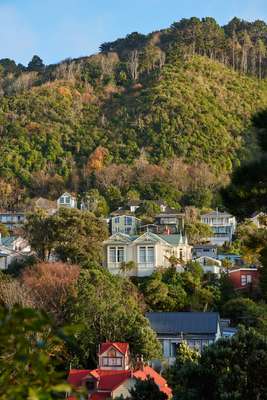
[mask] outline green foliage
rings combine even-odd
[[[226,317],[231,319],[233,325],[243,324],[246,328],[251,327],[255,328],[259,332],[265,336],[267,332],[267,307],[265,303],[257,303],[247,298],[235,298],[225,303],[222,308],[222,315]]]
[[[53,253],[58,259],[63,261],[85,265],[89,263],[100,263],[102,256],[102,242],[107,238],[108,234],[106,224],[98,219],[95,215],[89,212],[85,212],[74,209],[70,209],[62,207],[57,213],[51,216],[46,215],[41,209],[34,213],[29,215],[25,227],[25,232],[30,244],[36,252],[38,257],[42,260],[48,260]]]
[[[9,236],[9,231],[6,225],[5,225],[1,223],[0,224],[0,235],[3,237]]]
[[[138,303],[138,296],[136,290],[132,284],[126,280],[112,276],[104,270],[93,269],[82,271],[77,287],[77,297],[74,302],[70,306],[70,320],[79,326],[75,335],[77,340],[77,348],[73,350],[75,354],[73,362],[78,366],[95,366],[98,347],[99,343],[107,341],[124,341],[129,342],[133,356],[138,354],[142,354],[146,360],[161,357],[160,345],[156,338],[155,334],[150,327],[148,320],[143,316],[141,307]]]
[[[156,203],[154,201],[148,200],[144,200],[138,209],[136,211],[136,216],[141,218],[144,221],[148,223],[149,223],[153,222],[154,218],[155,218],[156,214],[160,213],[160,206]]]
[[[198,221],[194,222],[188,223],[185,224],[185,230],[190,244],[197,244],[209,240],[207,239],[213,236],[213,232],[210,226],[206,224],[204,224]]]
[[[218,290],[214,287],[208,284],[205,280],[201,266],[196,263],[191,263],[186,266],[186,271],[182,272],[177,272],[175,268],[171,267],[167,269],[160,271],[154,273],[149,277],[140,282],[138,286],[144,296],[145,301],[151,310],[156,311],[166,311],[170,312],[175,311],[205,311],[214,307],[218,301]]]
[[[54,399],[56,395],[64,394],[70,388],[63,379],[63,375],[57,371],[60,366],[64,368],[61,357],[64,343],[61,335],[54,331],[47,317],[39,312],[29,309],[25,309],[15,308],[9,311],[1,307],[0,310],[0,377],[0,400],[9,400],[13,399],[20,400],[28,399],[45,400],[50,400]]]
[[[266,386],[266,378],[265,371],[267,367],[267,345],[265,337],[257,333],[252,329],[240,329],[239,333],[230,339],[223,339],[212,345],[207,347],[202,353],[199,359],[192,362],[186,362],[182,367],[175,365],[170,373],[169,384],[173,387],[174,399],[185,400],[223,400],[227,398],[239,400],[249,400],[252,398],[260,398],[265,399],[267,395]]]
[[[251,215],[254,211],[267,211],[266,205],[267,187],[267,157],[266,153],[267,149],[267,128],[266,124],[267,116],[267,109],[256,114],[253,119],[259,143],[263,154],[259,153],[256,160],[246,164],[235,171],[232,178],[231,184],[223,191],[223,195],[225,203],[237,216],[243,217]]]
[[[134,388],[130,389],[130,393],[131,397],[132,400],[167,400],[168,397],[165,393],[161,392],[159,388],[156,384],[153,379],[154,378],[148,378],[144,381],[140,379],[136,381]]]
[[[92,189],[82,195],[82,199],[83,207],[87,210],[93,212],[96,216],[97,217],[106,217],[108,214],[109,210],[108,205],[105,199],[99,192],[97,189]]]
[[[41,72],[43,71],[45,66],[44,65],[42,60],[39,56],[35,55],[34,55],[28,65],[28,70],[30,71],[34,71]]]

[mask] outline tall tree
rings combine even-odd
[[[38,55],[34,55],[31,60],[28,64],[28,70],[31,71],[42,72],[44,70],[45,66],[42,60]]]

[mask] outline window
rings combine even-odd
[[[145,263],[146,261],[146,247],[140,247],[139,250],[139,262],[141,263]]]
[[[176,343],[171,343],[170,354],[171,357],[176,357],[178,348],[180,346]]]
[[[246,275],[241,275],[241,286],[246,286],[247,282],[247,280]]]
[[[124,260],[124,248],[122,247],[118,247],[117,254],[117,258],[118,262],[123,262]]]
[[[180,248],[179,255],[180,260],[183,260],[183,252]]]
[[[71,201],[70,197],[66,197],[65,200],[66,204],[70,204],[71,202]]]
[[[252,276],[250,275],[241,275],[241,286],[245,286],[251,283],[252,283]]]
[[[116,262],[116,248],[114,247],[110,247],[109,250],[109,258],[110,262]]]
[[[120,217],[115,217],[114,219],[114,223],[117,224],[119,224],[120,220]]]
[[[109,247],[109,261],[115,263],[120,263],[124,261],[125,261],[125,251],[124,247]]]
[[[121,367],[122,365],[122,357],[103,357],[103,366],[108,367]]]
[[[64,199],[66,198],[62,197],[60,199],[60,203],[63,204],[64,204]]]
[[[132,225],[132,221],[133,223],[132,217],[125,216],[125,225]]]
[[[154,247],[152,246],[143,246],[139,247],[139,263],[154,263],[155,259],[154,252]]]
[[[147,247],[147,262],[150,263],[154,263],[154,247]]]

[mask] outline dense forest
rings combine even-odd
[[[103,43],[98,54],[78,59],[67,59],[55,65],[46,66],[38,56],[34,56],[26,67],[9,59],[0,59],[0,123],[1,145],[0,170],[2,206],[13,208],[28,198],[39,196],[54,198],[64,189],[84,193],[97,188],[99,196],[103,195],[112,210],[127,199],[162,199],[172,206],[195,205],[199,207],[222,206],[219,190],[229,182],[231,173],[242,164],[257,158],[261,152],[257,139],[257,129],[251,122],[253,115],[267,107],[267,25],[264,21],[247,22],[235,18],[222,28],[211,18],[190,18],[175,22],[170,28],[146,35],[135,33],[111,43]]]

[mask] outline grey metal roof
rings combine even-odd
[[[233,217],[232,215],[227,212],[215,211],[214,211],[204,214],[201,215],[201,218],[206,217]]]
[[[185,334],[214,334],[217,332],[219,320],[219,314],[215,312],[150,312],[146,314],[146,316],[150,322],[152,329],[158,334],[179,334],[182,332]]]

